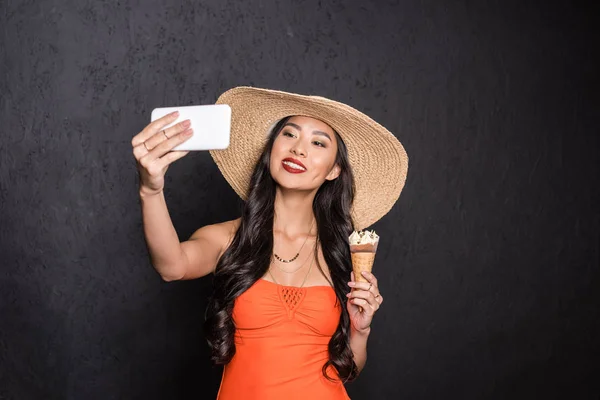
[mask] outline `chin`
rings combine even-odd
[[[292,179],[288,178],[281,179],[281,176],[273,176],[274,179],[277,184],[281,189],[292,190],[307,190],[296,180],[294,181],[292,177]]]
[[[301,179],[299,177],[293,176],[282,169],[281,171],[273,171],[276,173],[271,173],[272,177],[278,186],[283,189],[290,190],[307,190],[302,183]]]
[[[306,191],[310,192],[316,190],[320,187],[323,182],[316,187],[312,187],[314,184],[314,180],[308,174],[310,173],[306,172],[301,174],[293,174],[288,172],[281,167],[275,169],[271,169],[271,175],[272,177],[280,188],[287,190]],[[306,182],[309,182],[313,185],[307,185]]]
[[[302,184],[296,180],[294,181],[290,179],[281,179],[274,177],[275,182],[280,189],[291,191],[304,192],[315,192],[319,189],[320,185],[315,187],[309,186]]]

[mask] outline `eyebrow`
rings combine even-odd
[[[330,135],[322,131],[316,130],[315,129],[312,133],[316,135],[323,136],[332,141]],[[284,127],[289,125],[300,131],[302,130],[300,126],[296,124],[291,122],[287,122],[284,126]]]

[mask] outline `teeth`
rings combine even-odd
[[[294,163],[287,161],[282,162],[286,165],[290,166],[292,168],[302,170],[304,171],[306,169]]]

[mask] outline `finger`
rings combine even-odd
[[[190,151],[178,151],[174,152],[170,152],[165,155],[158,160],[158,165],[162,168],[187,155]]]
[[[354,310],[356,310],[356,312],[362,312],[363,311],[362,307],[355,304],[349,299],[348,298],[347,305],[347,306],[349,313],[354,314],[355,312]]]
[[[142,143],[138,145],[133,147],[133,154],[136,159],[136,160],[140,161],[142,157],[148,153],[150,151],[146,149],[142,141]]]
[[[166,141],[180,133],[184,132],[190,127],[191,121],[188,119],[177,124],[165,130],[165,129],[159,131],[152,136],[145,142],[147,147],[151,150],[156,147],[160,144]]]
[[[139,133],[132,139],[132,146],[134,147],[138,146],[147,140],[153,135],[161,130],[165,126],[175,121],[179,115],[179,111],[174,111],[154,121],[149,124]]]
[[[373,286],[369,283],[365,282],[349,282],[348,285],[352,288],[356,290],[363,290],[368,291],[370,287],[372,287]]]
[[[356,305],[360,306],[366,311],[368,315],[373,315],[376,309],[376,306],[367,301],[367,300],[359,298],[352,298],[354,299],[350,299],[350,302]]]
[[[376,300],[376,294],[370,291],[360,290],[354,290],[346,295],[347,297],[352,298],[360,298],[369,300],[371,299]]]
[[[191,122],[190,118],[185,120],[180,122],[168,128],[162,130],[157,133],[158,134],[162,135],[164,139],[165,137],[170,138],[184,131],[191,126]]]
[[[354,291],[346,295],[352,300],[353,299],[360,299],[365,300],[371,304],[375,310],[377,310],[381,304],[379,299],[382,299],[380,295],[378,299],[372,292],[360,291]]]
[[[379,308],[380,305],[374,297],[370,297],[365,299],[359,299],[366,301],[372,309],[375,313]]]
[[[373,286],[377,287],[378,283],[377,278],[371,273],[366,271],[362,271],[361,275],[366,279],[367,279],[368,282],[373,284]]]
[[[164,141],[155,147],[150,150],[146,155],[142,157],[145,162],[152,162],[162,157],[173,149],[173,148],[189,139],[193,133],[192,129],[187,129],[187,130],[170,138],[170,139]]]

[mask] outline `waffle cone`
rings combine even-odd
[[[366,271],[371,273],[374,260],[376,252],[357,252],[355,253],[351,253],[351,257],[355,281],[360,282],[369,282],[362,276],[361,272]]]

